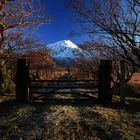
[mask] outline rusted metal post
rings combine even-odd
[[[19,101],[27,101],[28,97],[28,89],[29,79],[29,75],[28,64],[26,59],[18,59],[17,61],[17,65],[16,80],[16,99]]]
[[[126,61],[122,60],[120,62],[120,72],[121,70],[120,77],[120,102],[124,104],[125,102],[125,62]]]
[[[110,104],[112,101],[112,83],[113,79],[111,73],[112,75],[112,60],[101,60],[101,64],[99,68],[99,80],[98,93],[98,97],[99,103],[108,104]]]

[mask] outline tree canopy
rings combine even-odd
[[[49,23],[51,20],[51,18],[47,13],[45,8],[41,2],[39,0],[37,4],[35,0],[0,0],[0,50],[2,49],[5,41],[5,35],[7,30],[12,29],[19,27],[28,27],[35,24],[38,25],[38,24]]]
[[[123,59],[125,59],[129,61],[134,66],[140,67],[140,1],[138,0],[85,0],[69,0],[69,5],[70,10],[76,14],[75,19],[75,20],[79,22],[84,26],[82,26],[86,31],[88,33],[93,36],[97,38],[98,37],[102,38],[104,41],[109,42],[108,44],[113,47],[117,47],[121,49],[120,54],[121,55],[123,51]]]

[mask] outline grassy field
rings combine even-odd
[[[4,96],[6,97],[0,98],[0,140],[44,140],[104,140],[140,140],[140,99],[132,98],[126,98],[126,104],[122,105],[118,103],[119,99],[116,95],[113,99],[113,104],[109,107],[103,107],[93,102],[88,102],[79,103],[68,100],[64,102],[63,101],[39,103],[40,102],[20,103],[15,101],[14,98]]]

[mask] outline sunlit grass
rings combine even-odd
[[[130,98],[126,98],[127,104],[123,106],[118,106],[117,102],[119,102],[119,97],[114,95],[113,100],[115,104],[109,107],[103,107],[99,105],[94,105],[90,106],[81,104],[77,105],[64,103],[63,105],[59,104],[39,103],[19,103],[15,101],[11,101],[5,100],[0,105],[1,112],[0,119],[0,138],[7,139],[13,139],[17,140],[21,138],[24,139],[56,139],[61,140],[70,139],[75,140],[79,139],[83,140],[84,139],[88,140],[99,139],[129,139],[139,139],[140,135],[140,112],[138,103],[140,103],[140,99]]]

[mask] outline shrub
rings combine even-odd
[[[137,97],[139,97],[140,99],[140,83],[127,83],[125,87],[126,96]]]

